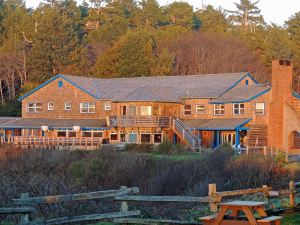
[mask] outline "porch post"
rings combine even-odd
[[[235,147],[237,150],[240,143],[239,130],[240,129],[236,129],[236,134],[235,143]]]
[[[218,129],[216,132],[216,146],[217,148],[220,144],[220,132]]]

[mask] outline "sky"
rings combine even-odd
[[[261,10],[266,22],[271,23],[271,22],[275,23],[279,25],[283,25],[285,21],[289,19],[290,16],[300,11],[300,0],[260,0],[258,5]],[[208,4],[212,5],[217,8],[221,6],[222,8],[230,10],[234,10],[235,8],[234,2],[239,2],[239,0],[203,0],[204,5],[208,5]],[[201,8],[202,4],[202,0],[186,0],[189,4],[193,5],[195,9]],[[26,0],[27,7],[36,7],[42,0]],[[157,0],[162,5],[168,4],[174,2],[171,0]],[[77,0],[78,4],[82,2],[82,0]]]

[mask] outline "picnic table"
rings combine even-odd
[[[200,218],[204,225],[280,225],[282,217],[278,216],[274,216],[268,217],[264,207],[265,202],[250,201],[231,201],[233,202],[221,203],[220,206],[220,210],[218,214],[210,216]],[[258,215],[258,218],[255,216]]]

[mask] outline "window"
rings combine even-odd
[[[128,109],[128,115],[133,116],[137,115],[137,113],[136,106],[129,106]]]
[[[125,143],[126,141],[126,136],[125,131],[121,131],[120,134],[120,141],[121,143]]]
[[[154,133],[154,143],[162,143],[162,133]]]
[[[152,107],[150,106],[141,106],[140,111],[141,109],[141,115],[143,116],[147,116],[152,115]]]
[[[196,105],[196,113],[201,114],[201,113],[205,113],[205,105]]]
[[[184,115],[191,115],[192,114],[191,111],[192,107],[191,109],[191,105],[184,105]]]
[[[245,85],[248,86],[249,84],[249,80],[245,80]]]
[[[115,141],[119,140],[118,139],[118,134],[116,133],[111,133],[110,136],[110,140]]]
[[[265,104],[263,103],[256,103],[255,108],[255,113],[259,115],[264,115],[265,111]]]
[[[90,131],[82,131],[82,137],[92,137],[92,132]]]
[[[58,130],[57,133],[57,137],[67,137],[67,130]]]
[[[95,103],[90,103],[84,102],[86,103],[80,103],[80,113],[95,113]]]
[[[71,102],[65,102],[65,111],[70,111],[71,109]]]
[[[32,113],[41,112],[42,110],[42,108],[43,104],[41,103],[28,103],[28,112],[34,112]]]
[[[110,101],[106,101],[104,106],[105,110],[106,111],[110,111],[111,109],[111,102]]]
[[[59,81],[58,82],[58,87],[61,88],[63,87],[63,81],[61,80]]]
[[[237,103],[233,104],[233,114],[236,115],[244,114],[245,110],[245,105],[242,103]]]
[[[141,143],[150,143],[151,141],[151,132],[146,131],[142,131],[141,134]]]
[[[54,103],[52,102],[48,102],[48,111],[53,111],[54,109]]]
[[[93,137],[103,137],[103,131],[93,131]]]
[[[225,109],[224,104],[215,104],[214,107],[214,115],[224,115],[225,111]]]
[[[74,131],[68,131],[68,137],[76,137],[76,132]]]

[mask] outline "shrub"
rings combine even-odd
[[[186,145],[180,144],[173,145],[170,141],[166,140],[164,140],[164,142],[158,145],[156,149],[155,153],[162,154],[170,155],[171,154],[184,154],[188,152],[191,152],[191,148],[190,150]]]
[[[125,149],[123,150],[127,151],[131,151],[141,153],[149,153],[153,151],[154,147],[152,144],[148,144],[144,143],[140,144],[136,144],[132,143],[134,144],[127,144],[125,145]]]

